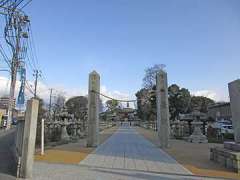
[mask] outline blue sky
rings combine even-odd
[[[24,9],[30,17],[37,51],[38,60],[49,85],[61,85],[68,88],[87,89],[88,73],[95,69],[101,74],[101,83],[110,91],[117,91],[132,95],[141,87],[145,69],[155,64],[166,64],[169,77],[169,83],[176,83],[193,91],[207,90],[216,92],[219,98],[227,98],[227,82],[239,78],[240,56],[240,0],[234,0],[111,0],[76,0],[62,1],[34,0]]]

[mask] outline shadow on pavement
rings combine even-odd
[[[15,134],[15,129],[13,129],[6,131],[2,131],[0,134],[0,180],[2,180],[4,176],[4,179],[4,180],[16,176],[16,164],[14,159],[13,150]]]

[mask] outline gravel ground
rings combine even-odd
[[[220,146],[220,147],[224,145],[220,144],[215,144],[211,143],[205,144],[199,144],[189,143],[183,140],[179,140],[171,139],[170,142],[170,148],[165,150],[167,153],[177,160],[177,161],[194,174],[198,175],[216,177],[221,177],[231,179],[240,179],[240,175],[225,168],[214,162],[210,161],[210,149],[211,147]],[[153,143],[157,145],[158,145],[158,140],[157,133],[151,130],[146,129],[138,127],[136,127],[136,130],[142,135]]]

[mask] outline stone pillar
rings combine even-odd
[[[37,123],[38,113],[39,101],[35,99],[32,99],[27,102],[27,107],[25,117],[25,121],[23,138],[22,155],[21,159],[21,163],[20,176],[23,178],[31,178],[32,176],[32,170],[34,159],[35,148],[36,134]]]
[[[234,133],[235,142],[238,143],[240,143],[240,79],[229,83],[229,92],[231,108],[232,118]]]
[[[157,121],[158,131],[158,135],[160,142],[160,147],[163,148],[168,148],[169,146],[170,127],[169,116],[169,112],[168,93],[168,87],[167,74],[165,71],[161,70],[160,71],[157,75],[157,83],[156,81],[157,88],[156,92],[157,110]]]
[[[100,83],[100,78],[99,74],[95,71],[93,71],[89,76],[89,83],[88,102],[88,131],[87,146],[90,147],[94,147],[98,146],[99,142],[99,101]]]

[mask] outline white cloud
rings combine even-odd
[[[10,80],[6,77],[0,76],[0,96],[5,96],[9,94],[10,84]],[[19,91],[20,86],[20,82],[18,80],[16,83],[16,88],[15,93],[16,95]]]
[[[112,91],[110,91],[106,88],[107,87],[103,85],[102,87],[101,85],[101,90],[100,90],[102,94],[106,95],[107,96],[111,97],[115,99],[124,100],[128,100],[129,98],[129,94],[123,93],[120,92],[116,90]],[[109,100],[107,98],[102,96],[102,100],[105,101]]]
[[[216,100],[217,96],[217,93],[213,91],[209,90],[201,90],[193,92],[192,91],[192,95],[197,96],[202,96]]]
[[[227,93],[226,93],[222,91],[206,90],[200,90],[196,91],[192,91],[191,94],[195,96],[202,96],[213,99],[213,100],[218,101],[229,101],[229,99]]]
[[[85,88],[67,88],[62,85],[51,85],[51,88],[55,89],[53,94],[56,94],[60,93],[64,95],[67,99],[74,96],[87,96],[88,92],[89,91]],[[132,99],[129,94],[123,93],[116,90],[111,91],[106,88],[106,86],[102,85],[100,89],[101,89],[101,93],[112,98],[120,100],[127,100]],[[48,103],[50,94],[50,87],[49,87],[45,84],[39,80],[38,84],[38,88],[37,92],[38,96],[45,100],[46,103]],[[1,76],[0,77],[0,96],[8,95],[9,94],[10,82],[8,78]],[[26,88],[25,93],[27,98],[29,98],[33,96],[31,92],[27,89]],[[17,81],[15,96],[17,96],[19,91],[20,83],[21,82]],[[34,82],[28,81],[29,86],[31,86],[33,90],[34,88]],[[106,97],[101,96],[101,100],[102,99],[104,103],[108,100]],[[130,103],[130,107],[134,107],[134,103]],[[126,106],[126,103],[123,103],[123,106]]]
[[[124,93],[121,92],[116,90],[112,91],[110,91],[106,88],[107,87],[103,85],[102,87],[101,85],[101,93],[109,97],[119,100],[133,100],[137,98],[130,96],[130,94]],[[104,103],[108,100],[109,100],[108,98],[101,96],[101,100],[102,99]],[[135,104],[133,103],[129,103],[129,105],[131,108],[135,108]],[[124,107],[127,107],[127,103],[124,102],[120,104]]]
[[[229,99],[227,89],[222,89],[220,90],[201,90],[191,91],[191,94],[197,96],[202,96],[210,98],[216,101],[229,101]],[[54,94],[60,93],[64,94],[67,99],[74,96],[87,96],[88,92],[87,88],[67,88],[62,85],[52,85],[51,87],[53,88],[55,93]],[[114,98],[114,99],[123,100],[135,99],[136,97],[129,94],[125,93],[115,90],[112,91],[107,89],[106,85],[102,85],[100,89],[101,89],[101,93],[107,96]],[[49,101],[50,89],[48,86],[40,81],[38,84],[38,95],[45,100],[46,104]],[[0,76],[0,96],[8,95],[9,94],[10,82],[8,78],[3,76]],[[15,95],[17,96],[19,91],[20,83],[21,82],[17,81]],[[25,93],[27,98],[29,98],[33,96],[26,88]],[[101,100],[102,99],[104,103],[108,100],[108,98],[101,96]],[[28,83],[32,88],[32,90],[34,86],[34,82],[28,82]],[[134,108],[135,107],[134,103],[130,103],[130,107]],[[123,106],[126,107],[127,103],[122,103]]]
[[[7,81],[9,80],[5,77],[0,77],[0,95],[3,96],[1,95],[6,95],[9,89],[9,84],[11,83]]]

